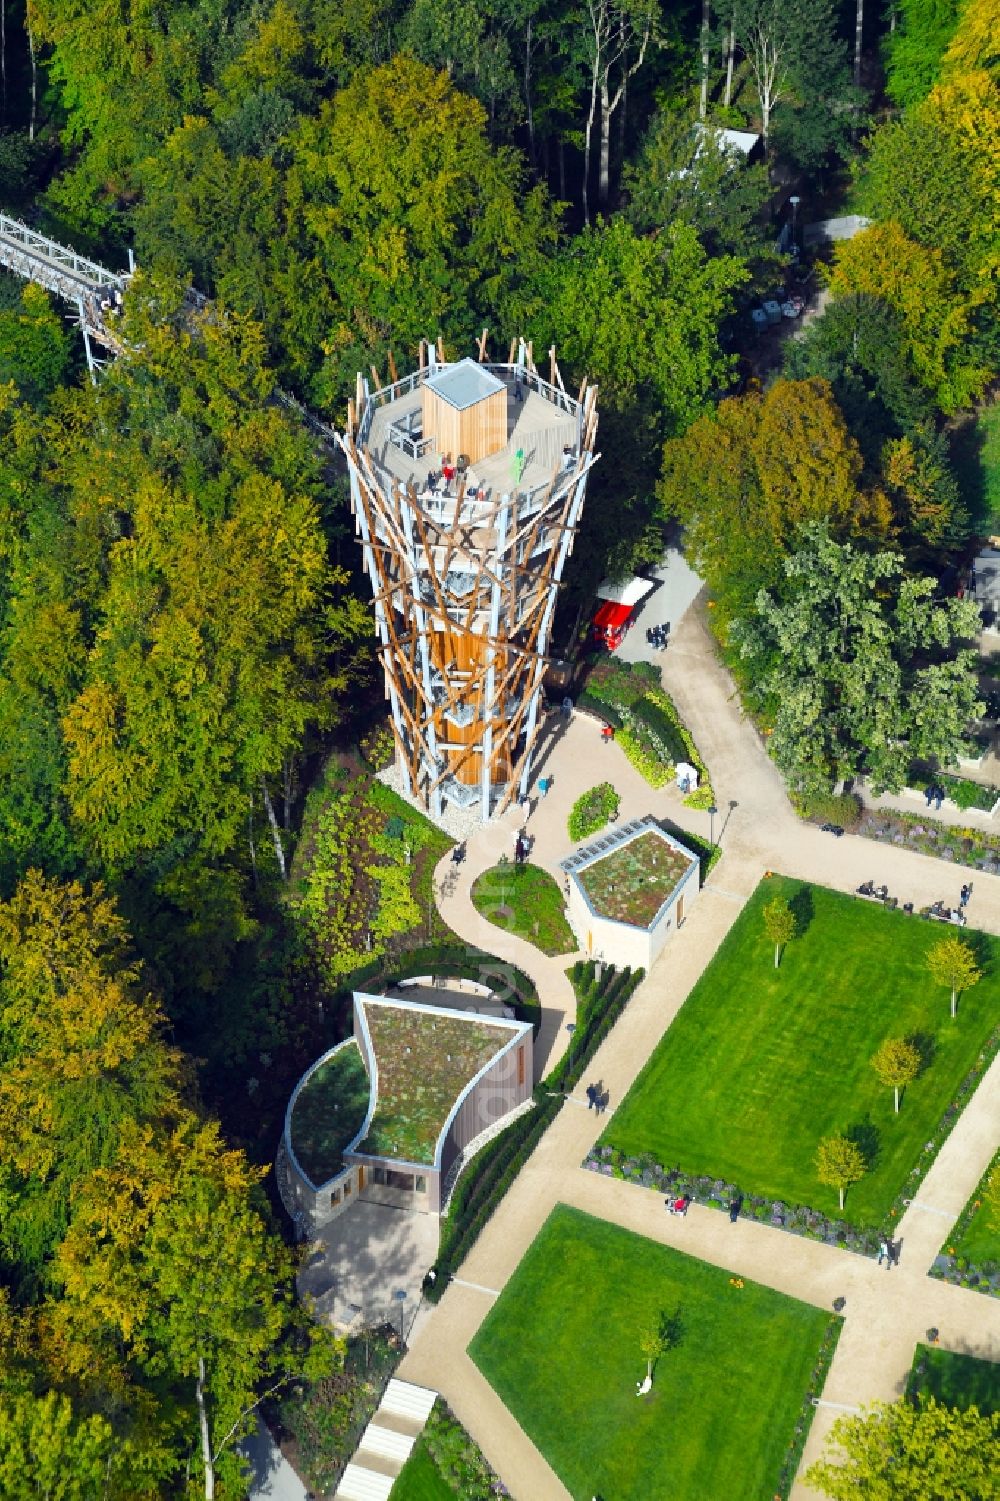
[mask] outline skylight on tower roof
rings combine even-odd
[[[447,367],[428,377],[426,384],[428,388],[458,411],[463,411],[504,389],[503,382],[471,358],[467,357],[456,364]]]

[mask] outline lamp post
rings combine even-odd
[[[791,195],[789,201],[792,211],[792,241],[793,245],[797,244],[796,232],[797,222],[797,211],[801,200],[798,195]]]
[[[394,1299],[398,1302],[399,1308],[399,1333],[400,1345],[402,1346],[404,1342],[404,1307],[407,1295],[405,1289],[396,1289],[393,1294]]]
[[[708,810],[710,817],[710,845],[714,845],[714,818],[718,811],[717,806],[713,803]]]
[[[571,1022],[566,1024],[566,1029],[569,1035],[569,1045],[567,1067],[564,1076],[564,1093],[565,1091],[565,1082],[571,1072],[572,1068],[573,1048],[574,1034],[576,1030],[576,1023]]]

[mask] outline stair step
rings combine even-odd
[[[352,1462],[347,1465],[333,1501],[388,1501],[394,1482],[394,1477],[384,1475],[368,1469],[356,1463]]]
[[[369,1451],[386,1459],[398,1461],[403,1464],[409,1456],[415,1442],[414,1437],[401,1434],[370,1421],[361,1439],[359,1450]]]
[[[387,1411],[416,1418],[421,1421],[426,1421],[438,1394],[432,1390],[393,1378],[388,1384],[382,1402]]]

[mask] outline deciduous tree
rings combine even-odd
[[[765,905],[763,912],[764,927],[768,938],[774,945],[774,968],[778,968],[783,947],[795,936],[796,926],[795,917],[787,901],[778,897]]]
[[[119,1465],[120,1453],[110,1424],[99,1415],[78,1418],[68,1397],[51,1392],[39,1397],[27,1394],[0,1397],[0,1491],[7,1501],[34,1501],[40,1497],[56,1498],[60,1501],[103,1501],[107,1497],[125,1497]]]
[[[900,106],[916,103],[927,94],[938,76],[944,54],[955,31],[959,10],[959,0],[896,0],[898,19],[887,45],[887,90]]]
[[[977,399],[994,373],[987,352],[979,350],[973,337],[975,308],[993,295],[986,288],[973,295],[960,289],[939,250],[924,246],[909,238],[898,223],[893,221],[871,226],[837,248],[830,285],[833,296],[866,294],[883,300],[899,313],[916,374],[947,414]]]
[[[918,1076],[921,1068],[921,1054],[912,1042],[902,1038],[886,1038],[871,1059],[872,1066],[881,1082],[894,1091],[894,1105],[895,1113],[899,1112],[901,1090]]]
[[[947,1407],[928,1397],[916,1406],[905,1400],[890,1404],[876,1404],[856,1416],[839,1417],[830,1432],[834,1455],[810,1467],[805,1482],[834,1501],[901,1501],[905,1498],[948,1496],[949,1501],[995,1501],[1000,1494],[1000,1415],[982,1416],[975,1406],[964,1410]]]
[[[927,954],[927,966],[935,982],[949,988],[951,997],[950,1006],[952,1020],[957,1016],[958,995],[973,987],[982,977],[974,953],[967,943],[955,935],[947,935],[936,942]]]
[[[100,886],[87,894],[79,883],[51,882],[32,870],[0,911],[0,1057],[0,1183],[6,1203],[2,1231],[11,1255],[33,1269],[67,1227],[71,1196],[89,1171],[113,1158],[124,1126],[135,1121],[157,1119],[174,1105],[178,1084],[178,1057],[161,1039],[162,1016],[157,1003],[141,989],[139,971],[127,953],[128,933],[114,902]]]
[[[863,1178],[867,1171],[867,1162],[858,1144],[842,1134],[820,1139],[816,1156],[816,1168],[819,1181],[838,1190],[840,1211],[844,1210],[846,1189]]]
[[[805,528],[799,548],[784,560],[785,581],[776,592],[760,591],[753,614],[734,622],[731,633],[749,670],[752,700],[772,718],[771,754],[795,787],[821,792],[841,778],[865,774],[875,792],[904,786],[912,758],[950,764],[967,747],[968,725],[980,713],[975,654],[966,646],[978,633],[979,609],[972,601],[939,600],[937,581],[928,577],[907,577],[898,552],[869,553],[835,541],[823,525]]]
[[[700,417],[683,436],[666,442],[658,496],[665,513],[682,521],[692,556],[728,616],[750,608],[759,588],[779,579],[784,555],[795,542],[800,525],[811,520],[827,520],[836,535],[884,538],[890,518],[889,504],[882,493],[861,488],[862,459],[825,380],[776,381],[768,390],[722,401],[713,413]]]
[[[167,1379],[190,1416],[189,1441],[200,1454],[206,1501],[214,1496],[216,1479],[236,1470],[230,1446],[246,1429],[262,1387],[303,1370],[303,1362],[330,1363],[338,1351],[319,1335],[303,1331],[299,1347],[289,1347],[289,1335],[295,1328],[291,1258],[266,1226],[256,1188],[263,1174],[221,1143],[218,1127],[183,1116],[169,1135],[136,1128],[115,1164],[95,1171],[79,1188],[72,1226],[57,1255],[56,1273],[64,1294],[53,1315],[97,1346],[120,1340],[129,1358],[150,1378]]]

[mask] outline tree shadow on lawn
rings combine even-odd
[[[933,1063],[937,1050],[937,1043],[934,1036],[926,1032],[918,1031],[908,1036],[906,1040],[918,1053],[920,1059],[919,1078]]]
[[[846,1137],[858,1147],[865,1160],[867,1171],[872,1172],[878,1165],[881,1148],[881,1132],[868,1115],[861,1121],[850,1126],[845,1133]]]
[[[976,964],[981,973],[983,979],[988,979],[995,969],[995,951],[993,946],[995,942],[990,936],[978,929],[967,930],[961,936],[963,940],[971,950],[974,956]]]
[[[808,884],[802,884],[787,903],[795,921],[795,938],[801,938],[806,933],[812,921],[814,914],[814,903],[812,889]]]

